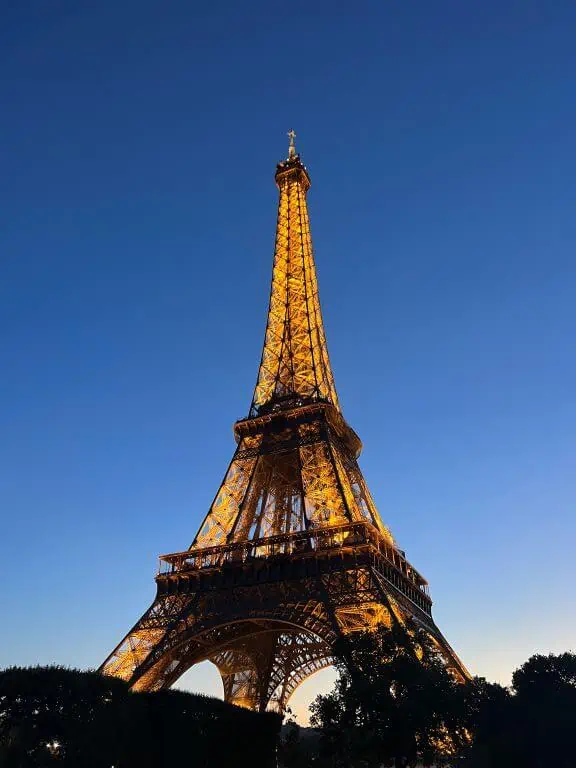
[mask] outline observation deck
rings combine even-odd
[[[306,573],[330,572],[351,567],[374,566],[383,577],[405,597],[430,616],[432,603],[426,581],[406,559],[400,550],[390,545],[374,526],[367,522],[362,521],[347,524],[319,528],[210,547],[197,548],[161,556],[157,581],[159,593],[163,594],[180,591],[182,581],[195,583],[195,588],[219,587],[224,582],[230,586],[289,577],[292,570],[295,575]]]

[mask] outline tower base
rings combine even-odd
[[[365,522],[237,544],[189,551],[163,557],[165,571],[157,576],[157,594],[154,603],[102,666],[101,671],[127,680],[135,690],[156,690],[170,686],[193,665],[208,659],[218,667],[223,681],[225,701],[253,709],[284,711],[295,688],[313,673],[333,663],[333,647],[337,638],[348,633],[411,619],[429,631],[454,674],[463,678],[469,675],[432,620],[430,598],[401,568],[405,560],[391,561],[395,553],[373,527]]]

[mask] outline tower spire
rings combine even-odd
[[[288,159],[292,159],[296,156],[295,141],[296,134],[292,128],[287,134],[289,138],[289,144]]]
[[[264,411],[288,406],[296,400],[329,402],[339,409],[338,399],[328,353],[319,297],[306,196],[311,184],[308,172],[296,153],[294,139],[296,134],[292,129],[288,134],[290,141],[288,159],[278,164],[275,176],[279,197],[272,282],[263,352],[250,413],[255,415]]]

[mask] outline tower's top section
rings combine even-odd
[[[311,184],[309,175],[296,150],[294,141],[296,134],[292,129],[288,134],[289,138],[288,158],[277,165],[275,178],[279,191],[279,198],[271,292],[263,352],[251,409],[252,416],[312,402],[328,402],[339,408],[326,342],[320,305],[307,206],[306,195]]]
[[[311,186],[311,182],[306,168],[302,163],[299,155],[296,150],[295,143],[296,134],[294,130],[290,130],[287,134],[289,138],[288,156],[286,160],[280,162],[277,166],[275,177],[277,185],[282,193],[282,182],[289,179],[300,184],[302,188],[302,193],[305,194]],[[303,204],[307,218],[306,202],[304,198]],[[280,201],[280,206],[282,203],[282,195]],[[277,239],[276,244],[279,244]]]
[[[292,129],[288,132],[289,142],[289,148],[288,159],[293,159],[296,155],[295,142],[296,132]]]

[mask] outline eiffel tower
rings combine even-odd
[[[225,700],[251,709],[284,711],[291,694],[304,679],[333,662],[333,644],[341,634],[413,620],[428,631],[453,674],[462,679],[469,675],[434,623],[427,582],[407,560],[380,517],[357,462],[363,444],[342,416],[330,363],[321,312],[307,206],[310,177],[295,148],[291,130],[288,157],[277,165],[275,177],[279,198],[271,291],[263,351],[249,416],[234,423],[236,450],[218,492],[189,550],[161,556],[155,601],[101,666],[101,672],[124,679],[134,690],[156,690],[169,687],[194,664],[210,659],[222,676]]]

